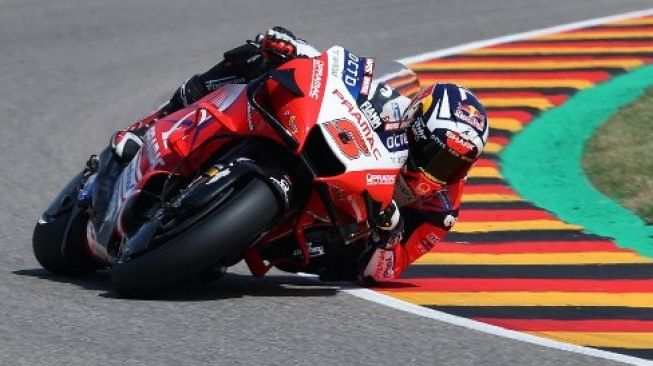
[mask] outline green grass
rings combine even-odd
[[[594,133],[585,147],[582,165],[590,180],[599,190],[636,214],[649,224],[653,224],[653,88],[651,88],[637,101],[623,108],[598,129]]]

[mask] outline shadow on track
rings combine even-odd
[[[313,279],[290,275],[281,275],[259,278],[249,275],[227,273],[223,278],[217,281],[210,281],[190,280],[174,288],[164,292],[155,297],[150,297],[145,300],[172,301],[211,301],[245,297],[323,297],[336,295],[340,286],[323,283]],[[64,276],[52,274],[43,269],[25,269],[11,272],[16,275],[35,277],[41,279],[61,283],[72,284],[84,289],[102,292],[98,296],[112,299],[121,299],[120,295],[112,288],[108,271],[100,271],[82,276]],[[137,301],[139,299],[128,299]]]

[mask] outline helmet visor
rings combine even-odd
[[[441,149],[426,161],[415,161],[421,171],[427,174],[428,178],[438,183],[442,183],[447,184],[452,183],[464,177],[468,172],[473,164],[473,161],[461,156],[457,156],[453,154],[446,149]]]

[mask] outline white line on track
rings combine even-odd
[[[495,38],[477,41],[439,50],[436,50],[413,56],[408,57],[397,60],[402,63],[407,64],[417,63],[431,59],[454,55],[467,51],[485,47],[547,35],[561,32],[574,30],[633,18],[653,15],[653,8],[643,10],[625,13],[613,16],[604,17],[571,23],[530,31],[503,36]]]
[[[438,311],[397,299],[380,293],[375,291],[363,288],[347,288],[343,286],[341,291],[360,298],[406,312],[454,325],[502,337],[537,345],[615,361],[636,365],[653,365],[653,362],[643,359],[587,347],[570,344],[511,330]]]
[[[443,322],[494,335],[537,345],[635,365],[653,365],[651,361],[588,347],[578,346],[503,328],[434,310],[407,302],[364,288],[347,288],[343,286],[342,291],[351,295],[396,309]],[[457,54],[470,50],[556,33],[589,27],[607,23],[639,17],[653,15],[653,8],[644,10],[577,22],[536,30],[490,39],[473,42],[449,48],[429,52],[397,60],[405,64],[410,64]]]

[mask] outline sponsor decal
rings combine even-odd
[[[312,79],[310,88],[309,93],[309,97],[316,100],[319,98],[319,94],[322,84],[323,75],[324,71],[324,62],[319,59],[313,59],[313,66]]]
[[[379,256],[377,261],[377,265],[375,271],[374,278],[379,279],[379,278],[388,279],[393,277],[394,273],[393,269],[394,259],[394,252],[387,250],[379,250]]]
[[[390,103],[392,104],[391,105],[393,120],[397,121],[401,120],[402,114],[401,108],[398,102],[394,101]]]
[[[393,91],[391,87],[385,84],[383,84],[379,91],[380,95],[386,98],[390,98],[392,97],[392,93]]]
[[[407,161],[408,156],[407,155],[404,155],[400,156],[391,156],[390,158],[393,164],[398,164],[402,165],[406,163]]]
[[[376,129],[383,123],[378,113],[370,101],[366,100],[365,102],[361,104],[360,108],[363,113],[372,125],[372,129]]]
[[[297,117],[293,115],[291,116],[290,116],[287,123],[290,130],[290,131],[293,135],[298,133],[298,128],[295,122],[296,118]]]
[[[371,76],[365,75],[362,80],[360,92],[360,94],[364,96],[368,96],[370,90],[372,78]]]
[[[480,131],[484,131],[486,125],[485,116],[474,106],[470,104],[467,104],[460,102],[454,114],[459,120],[470,125]]]
[[[363,74],[363,69],[362,60],[358,57],[350,52],[345,50],[345,55],[344,68],[343,72],[342,79],[347,88],[349,92],[354,98],[354,99],[358,99],[360,93],[361,87],[361,77]]]
[[[417,139],[423,140],[427,140],[427,137],[425,133],[425,126],[422,118],[418,117],[414,122],[412,126],[413,135],[417,137]]]
[[[368,96],[369,94],[372,82],[372,77],[374,72],[375,64],[375,60],[372,58],[365,58],[363,74],[364,74],[362,81],[360,90],[360,94],[364,96]]]
[[[359,63],[360,59],[352,53],[348,52],[348,56],[345,65],[345,71],[343,81],[344,79],[345,84],[351,87],[355,86],[357,84],[358,80],[360,64]]]
[[[360,130],[363,134],[363,136],[369,147],[369,149],[376,160],[379,160],[382,156],[380,151],[376,145],[374,137],[374,132],[366,118],[365,118],[358,112],[356,107],[348,100],[345,97],[338,89],[334,89],[332,94],[338,96],[341,101],[341,104],[347,107],[349,113],[356,121]]]
[[[372,76],[374,72],[375,64],[375,59],[373,58],[366,58],[365,61],[364,74],[368,76]]]
[[[368,173],[366,176],[366,180],[368,185],[394,185],[396,181],[396,175],[390,174],[374,174]]]
[[[416,249],[420,255],[422,255],[428,252],[433,248],[433,244],[432,244],[425,239],[422,239]]]
[[[332,140],[336,142],[341,152],[350,160],[358,159],[361,153],[367,156],[370,156],[370,151],[359,131],[352,121],[343,118],[327,122],[323,125],[331,136]]]
[[[404,130],[410,126],[410,123],[406,121],[401,121],[403,122],[386,122],[384,125],[384,129],[386,132],[400,130]]]
[[[145,153],[148,158],[149,164],[150,171],[162,163],[162,155],[157,141],[155,137],[155,128],[149,128],[144,137],[144,143]]]
[[[447,130],[446,135],[447,139],[446,143],[449,148],[457,153],[461,155],[465,155],[471,151],[475,146],[474,144],[463,137],[459,134],[451,130]]]
[[[427,233],[426,237],[422,238],[419,243],[416,249],[420,255],[424,254],[428,252],[440,241],[438,237],[435,233],[432,232],[428,234]]]
[[[435,245],[440,241],[440,239],[436,233],[432,232],[428,233],[425,238],[430,244]]]
[[[407,134],[404,132],[397,134],[392,134],[386,137],[385,144],[389,151],[394,151],[404,149],[406,149],[408,145],[408,141]]]
[[[331,75],[338,78],[339,74],[340,61],[341,53],[339,49],[338,49],[333,52],[332,56]]]
[[[421,195],[425,195],[431,192],[431,186],[428,184],[424,182],[422,182],[418,184],[416,188],[418,194]]]

